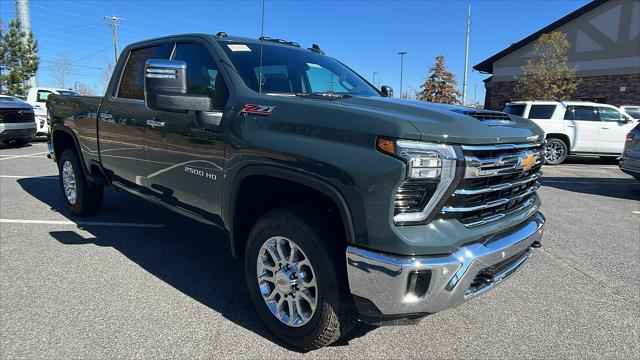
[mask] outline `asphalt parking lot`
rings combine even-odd
[[[332,346],[305,354],[296,353],[276,340],[260,322],[248,298],[240,263],[232,259],[220,232],[124,193],[107,190],[102,210],[95,217],[78,219],[66,211],[57,185],[55,164],[45,157],[47,143],[39,142],[17,150],[0,146],[0,357],[4,359],[23,358],[210,358],[226,357],[277,358],[293,357],[328,358],[584,358],[589,357],[640,358],[640,182],[620,172],[614,162],[598,159],[570,159],[566,164],[546,168],[540,191],[544,212],[548,220],[542,248],[520,272],[488,294],[452,310],[430,316],[416,325],[377,328],[361,324],[347,337]]]

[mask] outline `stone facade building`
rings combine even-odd
[[[565,34],[572,45],[568,51],[569,64],[577,69],[576,75],[582,80],[577,90],[572,96],[572,100],[592,101],[617,105],[640,105],[640,0],[595,0],[474,66],[475,70],[493,75],[485,80],[485,108],[502,110],[506,102],[520,100],[537,100],[535,99],[519,99],[514,90],[517,77],[522,76],[522,66],[534,56],[532,48],[534,42],[543,34],[559,30]]]

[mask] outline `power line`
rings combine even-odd
[[[114,52],[115,56],[115,60],[117,63],[118,57],[118,50],[117,33],[118,21],[122,21],[126,20],[126,19],[118,17],[115,15],[110,16],[112,17],[106,16],[102,17],[105,19],[109,19],[112,21],[110,26],[111,26],[113,37]]]

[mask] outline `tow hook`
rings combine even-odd
[[[536,241],[532,243],[531,246],[532,247],[538,249],[536,248],[541,248],[542,246],[541,242],[537,241]]]

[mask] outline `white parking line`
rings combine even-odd
[[[0,219],[0,223],[28,224],[41,224],[64,225],[93,226],[127,227],[150,228],[161,228],[165,226],[165,224],[155,224],[133,223],[105,222],[80,221],[76,222],[70,221],[62,221],[40,220],[9,219]]]
[[[11,175],[0,175],[0,178],[5,178],[24,179],[30,179],[49,180],[56,180],[59,178],[56,176],[29,176]]]
[[[632,211],[633,214],[640,214],[640,211]]]
[[[36,155],[41,155],[49,153],[47,152],[39,152],[41,153],[37,153],[22,155],[17,155],[9,157],[0,158],[0,161],[7,160],[11,159],[28,157],[32,157]]]

